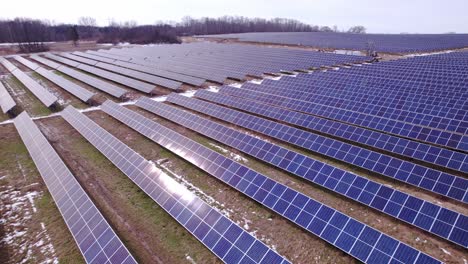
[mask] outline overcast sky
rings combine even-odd
[[[159,20],[168,21],[179,21],[183,16],[202,17],[219,17],[225,15],[237,15],[251,17],[271,18],[276,17],[293,18],[310,24],[330,26],[337,25],[339,29],[346,29],[354,25],[363,25],[372,33],[444,33],[449,32],[468,33],[468,0],[317,0],[232,0],[228,1],[214,0],[81,0],[74,1],[65,0],[2,0],[0,18],[26,17],[51,20],[61,23],[77,23],[78,18],[82,16],[90,16],[96,18],[100,25],[107,25],[110,19],[117,21],[124,21],[133,20],[140,24],[152,24]]]

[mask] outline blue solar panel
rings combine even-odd
[[[330,49],[369,50],[375,50],[380,52],[399,53],[405,53],[463,48],[468,46],[468,34],[358,34],[346,33],[324,32],[252,32],[250,33],[224,34],[214,35],[204,35],[199,37],[214,38],[234,38],[242,41],[271,43],[295,45],[318,47]]]
[[[230,109],[224,108],[201,101],[190,103],[184,103],[190,101],[179,96],[174,95],[169,98],[169,102],[176,102],[179,104],[190,105],[190,108],[197,110],[224,120],[278,139],[283,141],[327,156],[394,179],[464,202],[468,202],[468,180],[396,158],[332,139],[315,134],[289,126]]]
[[[410,260],[416,263],[440,263],[439,261],[396,240],[327,206],[316,201],[288,187],[250,169],[175,132],[128,109],[108,101],[103,106],[104,111],[130,127],[183,158],[244,194],[281,215],[361,261],[368,263],[377,263],[375,259],[385,258],[396,263],[405,263]],[[362,233],[364,229],[378,232],[378,239],[370,242]],[[386,253],[388,246],[398,257],[398,259]],[[384,241],[395,241],[395,243],[389,243]],[[379,244],[382,240],[384,244]]]
[[[49,191],[76,243],[86,262],[87,263],[113,263],[118,264],[123,263],[130,264],[136,262],[120,239],[115,233],[104,217],[99,211],[90,198],[44,136],[25,111],[14,120],[15,126],[19,133]]]
[[[278,106],[291,109],[297,111],[333,119],[385,132],[392,134],[430,143],[441,145],[464,151],[468,151],[468,136],[464,136],[460,134],[434,129],[428,127],[420,126],[361,113],[344,110],[337,107],[322,105],[286,97],[278,96],[271,94],[225,86],[220,89],[220,93],[227,94]]]
[[[407,157],[454,170],[468,173],[468,155],[450,150],[401,138],[394,136],[334,121],[301,113],[290,110],[243,99],[201,90],[195,93],[195,96],[199,98],[245,111],[305,128],[317,131],[331,136],[350,141]]]
[[[457,225],[453,222],[443,220],[422,210],[423,204],[429,207],[433,211],[439,212],[443,209],[439,206],[387,187],[381,184],[353,174],[313,159],[301,154],[284,148],[227,127],[212,121],[161,103],[156,102],[146,97],[137,101],[137,105],[149,111],[218,141],[241,151],[302,178],[322,186],[385,213],[435,234],[432,230],[437,230],[439,225],[446,226],[452,225],[442,237],[464,247],[468,247],[468,232],[465,227]],[[460,219],[459,224],[464,222],[468,217],[449,210],[456,219]],[[392,207],[392,212],[398,210],[396,214],[391,214],[385,210],[387,204]],[[193,100],[182,96],[177,96],[180,100],[168,100],[171,102],[176,101]],[[399,201],[393,197],[406,197],[405,201]],[[424,219],[425,227],[419,224],[420,219]],[[459,236],[450,237],[450,234],[459,233]],[[415,216],[409,219],[406,215]],[[198,104],[194,99],[191,103]]]
[[[194,194],[141,156],[84,115],[69,105],[62,113],[63,118],[68,122],[125,174],[168,213],[217,256],[226,263],[237,263],[241,262],[252,263],[276,263],[280,264],[289,263],[286,259],[280,256],[219,212],[204,202]],[[113,105],[108,102],[103,105],[107,110],[119,105]]]
[[[397,120],[403,122],[407,122],[412,124],[419,125],[465,134],[468,130],[468,121],[463,121],[467,118],[465,110],[451,111],[447,109],[437,109],[433,110],[420,107],[406,107],[400,103],[387,106],[380,104],[368,103],[363,101],[372,97],[362,95],[348,99],[315,93],[306,87],[302,90],[297,89],[303,86],[299,83],[295,84],[294,87],[286,87],[280,83],[278,86],[264,84],[260,85],[251,83],[246,83],[242,85],[242,89],[250,90],[282,96],[308,102],[322,105],[335,106],[341,109],[353,112],[364,113],[370,116],[376,116],[392,120]],[[341,95],[340,91],[335,91],[336,96]],[[322,86],[321,90],[327,90],[327,86]],[[348,85],[347,90],[352,89]],[[330,75],[334,75],[332,72]]]

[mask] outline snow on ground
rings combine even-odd
[[[228,85],[236,88],[241,88],[242,84],[243,83],[233,83]]]
[[[41,263],[58,263],[58,260],[55,249],[51,243],[51,240],[43,223],[40,224],[41,231],[30,230],[29,226],[33,226],[37,224],[35,217],[33,215],[37,213],[37,209],[33,201],[43,194],[37,191],[21,191],[11,186],[5,186],[0,193],[0,210],[1,214],[0,223],[3,225],[5,233],[0,243],[7,247],[11,253],[10,256],[12,260],[22,260],[18,263],[29,263],[38,261],[38,252],[42,253],[44,260],[41,256]]]
[[[196,92],[196,90],[188,90],[188,91],[181,93],[180,94],[180,95],[188,97],[193,97]]]
[[[211,92],[218,93],[219,91],[219,87],[217,86],[209,86],[206,90]]]
[[[158,97],[150,98],[154,101],[159,102],[164,102],[167,98],[167,96],[159,96]]]
[[[184,255],[186,256],[186,260],[192,264],[196,264],[196,262],[192,259],[194,258],[191,258],[188,254]]]
[[[447,250],[443,248],[440,248],[445,254],[450,255],[452,255],[450,254],[452,253]]]
[[[230,155],[229,156],[229,157],[236,161],[240,161],[246,163],[249,161],[245,158],[226,149],[222,147],[212,143],[209,143],[210,146],[212,146],[217,149],[221,151],[222,153]]]

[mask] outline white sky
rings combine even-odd
[[[2,0],[0,12],[0,18],[5,19],[17,17],[25,17],[52,20],[56,22],[71,23],[77,23],[78,18],[82,16],[90,16],[96,18],[100,25],[107,25],[109,20],[122,21],[134,20],[139,24],[152,24],[156,21],[179,21],[184,16],[188,15],[196,18],[205,16],[212,17],[219,17],[225,15],[236,15],[267,18],[280,17],[297,19],[304,22],[316,25],[337,25],[339,29],[346,29],[354,25],[363,25],[372,33],[444,33],[449,32],[468,33],[468,0],[317,0],[232,0],[228,1],[214,0],[87,0],[71,1],[67,0]]]

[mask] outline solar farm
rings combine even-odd
[[[453,49],[460,49],[465,48],[468,44],[468,34],[371,34],[359,34],[345,33],[323,32],[284,32],[278,33],[272,32],[262,33],[245,33],[233,34],[203,35],[199,37],[229,39],[237,39],[244,42],[267,43],[290,45],[308,46],[323,49],[332,49],[354,50],[359,51],[372,49],[379,52],[394,53],[415,53],[439,51]]]
[[[419,36],[350,35],[347,40],[330,33],[251,33],[208,36],[182,44],[136,45],[95,50],[12,55],[0,57],[0,191],[2,243],[8,250],[0,255],[8,263],[142,263],[417,263],[468,263],[468,39],[465,35]],[[391,59],[342,54],[328,49],[365,50],[370,38],[379,52],[393,54]],[[211,38],[236,38],[237,42],[204,41]],[[282,47],[271,43],[306,46]]]

